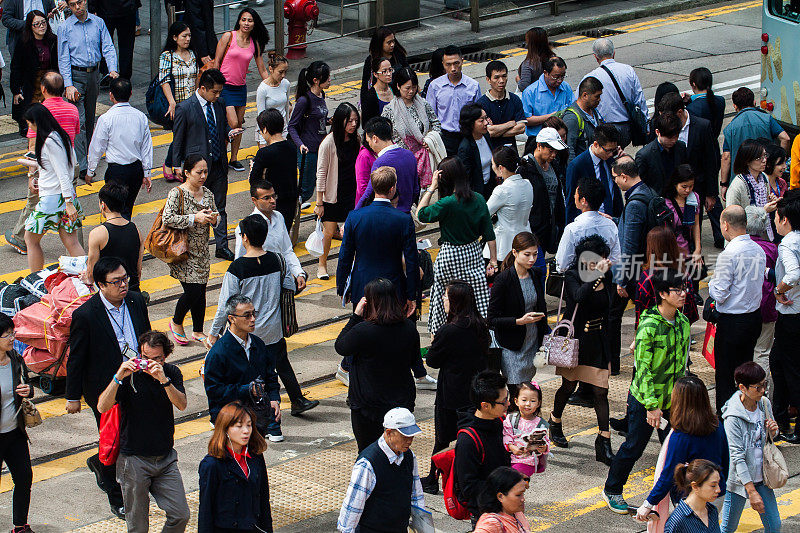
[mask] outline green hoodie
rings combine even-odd
[[[642,312],[636,335],[635,356],[635,373],[630,388],[631,394],[648,410],[670,408],[672,390],[676,380],[684,375],[690,343],[690,322],[679,310],[675,316],[675,325],[672,324],[660,314],[656,306]]]

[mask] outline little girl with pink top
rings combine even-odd
[[[524,475],[529,476],[535,473],[540,473],[544,472],[550,449],[550,444],[547,432],[548,424],[541,417],[542,392],[539,386],[535,381],[520,383],[514,401],[519,410],[506,416],[503,423],[503,442],[511,456],[511,467],[519,471]],[[532,434],[536,431],[542,435],[542,444],[534,445],[532,451],[524,438]]]

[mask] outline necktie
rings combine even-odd
[[[605,200],[603,204],[603,211],[607,214],[611,214],[613,210],[613,198],[611,189],[609,185],[609,177],[605,162],[601,160],[598,166],[599,170],[600,179],[605,191]]]
[[[211,102],[206,102],[206,118],[208,127],[208,131],[210,143],[210,152],[213,161],[217,161],[221,156],[217,129]]]

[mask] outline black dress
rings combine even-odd
[[[356,158],[360,147],[358,142],[355,138],[344,143],[341,149],[337,150],[338,168],[337,199],[335,203],[331,203],[323,202],[324,210],[322,221],[337,222],[344,222],[351,211],[355,208],[356,200],[356,188],[355,165]]]

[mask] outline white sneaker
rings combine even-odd
[[[286,439],[285,438],[282,434],[275,435],[269,434],[267,439],[271,442],[282,442]]]
[[[307,209],[311,207],[311,203],[309,202],[303,202],[301,205],[301,210],[303,210]]]
[[[415,379],[416,384],[416,388],[420,390],[437,390],[437,380],[429,375],[425,375],[425,376]]]
[[[342,382],[345,386],[349,387],[349,372],[344,370],[339,364],[336,373],[335,378]]]

